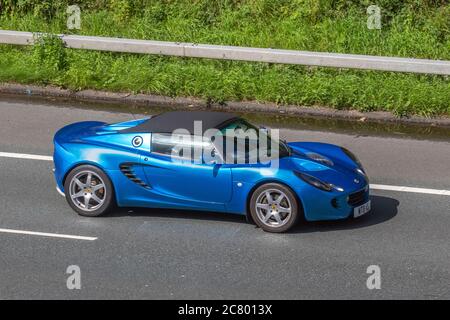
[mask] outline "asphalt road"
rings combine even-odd
[[[335,299],[387,298],[450,299],[450,196],[443,195],[377,190],[372,191],[372,213],[359,219],[336,222],[304,223],[287,234],[268,234],[246,222],[242,217],[224,214],[151,209],[121,209],[105,217],[87,218],[77,216],[55,190],[51,161],[0,157],[0,230],[5,229],[94,237],[94,241],[0,232],[0,299],[116,298],[187,299],[286,299],[330,298]],[[299,140],[325,141],[342,145],[357,153],[371,177],[371,183],[389,185],[450,190],[450,141],[432,141],[370,136],[359,136],[316,131],[286,130],[280,132],[288,141]],[[121,121],[132,118],[131,114],[55,106],[42,103],[4,100],[0,100],[0,152],[52,155],[52,136],[57,129],[69,123],[84,120]],[[75,264],[81,269],[81,289],[68,290],[66,268]],[[369,290],[366,285],[369,265],[378,265],[381,271],[381,289]]]

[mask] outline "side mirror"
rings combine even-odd
[[[203,152],[203,154],[202,159],[204,164],[210,165],[214,165],[219,163],[220,161],[220,156],[215,148],[210,148],[212,149],[205,149]]]

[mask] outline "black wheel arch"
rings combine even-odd
[[[71,171],[80,166],[89,165],[97,168],[105,173],[112,182],[112,180],[111,179],[104,169],[96,163],[88,162],[78,162],[67,169],[64,175],[62,180],[62,184],[64,185],[68,175],[69,175]]]

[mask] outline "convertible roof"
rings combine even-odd
[[[184,129],[189,130],[190,134],[194,134],[194,121],[202,121],[202,133],[209,129],[213,128],[220,129],[222,125],[239,117],[235,114],[223,112],[193,111],[174,111],[159,114],[152,117],[137,126],[123,130],[123,132],[144,132],[167,133],[171,133],[177,129]]]

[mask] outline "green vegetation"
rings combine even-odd
[[[70,1],[0,0],[0,28],[38,32],[65,33],[204,43],[392,56],[399,56],[450,60],[450,6],[447,0],[380,0],[376,1],[356,0],[177,0],[95,0],[73,1],[81,6],[81,30],[66,30],[66,6]],[[426,115],[450,114],[450,82],[448,77],[296,66],[139,55],[65,49],[57,36],[43,37],[34,47],[0,46],[0,81],[11,81],[23,83],[52,84],[78,90],[87,88],[160,94],[172,96],[195,96],[218,102],[233,100],[254,100],[275,102],[281,104],[324,105],[342,109],[350,108],[362,110],[389,110],[399,115],[417,114]],[[369,30],[366,26],[367,17],[366,9],[369,4],[378,4],[382,9],[382,30]]]

